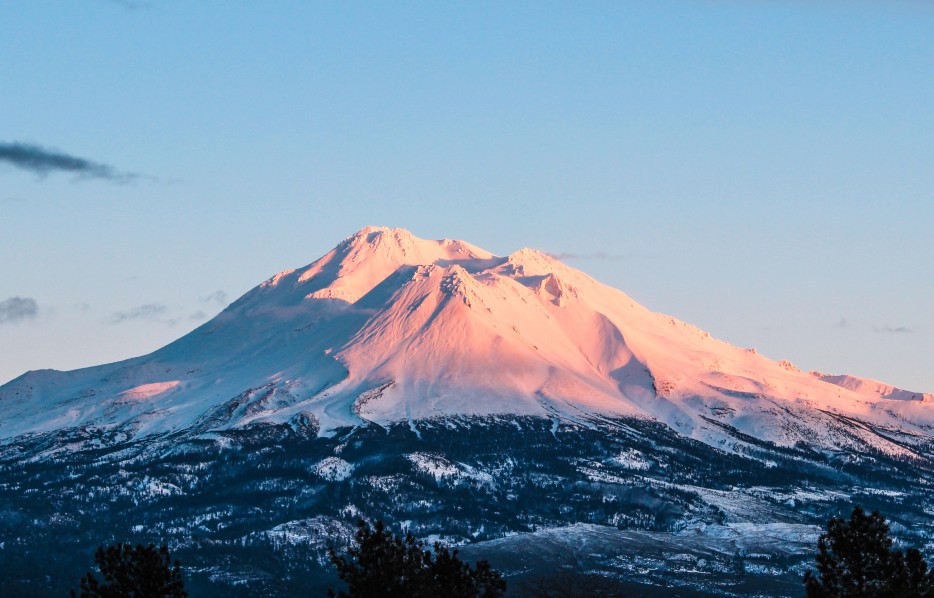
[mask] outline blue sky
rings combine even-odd
[[[867,376],[919,391],[934,392],[934,241],[934,6],[926,2],[815,2],[771,0],[559,3],[82,1],[0,1],[0,383],[31,369],[87,366],[146,353],[180,336],[276,271],[306,264],[364,225],[401,226],[424,238],[461,238],[503,255],[526,245],[548,251],[652,308],[691,322],[732,343],[811,369]]]

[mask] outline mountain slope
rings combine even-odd
[[[931,397],[856,378],[802,373],[788,362],[774,362],[750,350],[734,347],[674,318],[649,311],[627,296],[544,254],[527,248],[502,258],[464,242],[420,240],[405,230],[368,227],[354,234],[308,267],[281,272],[240,298],[210,322],[151,355],[71,372],[32,371],[0,388],[0,439],[79,427],[118,428],[131,437],[182,431],[198,434],[257,425],[309,421],[324,434],[340,426],[422,419],[442,415],[538,415],[571,421],[585,413],[658,419],[682,434],[729,450],[744,450],[746,435],[785,447],[803,443],[830,450],[870,446],[891,455],[911,455],[915,439],[927,436],[934,421]]]

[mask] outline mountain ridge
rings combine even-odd
[[[933,395],[906,391],[864,378],[803,373],[786,361],[771,361],[752,350],[735,347],[673,317],[649,311],[621,291],[609,287],[537,250],[524,248],[502,258],[464,241],[419,239],[404,229],[365,227],[307,266],[279,272],[238,299],[211,321],[149,355],[70,372],[32,371],[0,387],[0,439],[82,426],[125,427],[133,436],[184,431],[214,412],[231,411],[225,422],[213,417],[217,429],[312,419],[322,432],[370,421],[380,423],[445,415],[536,415],[572,419],[583,413],[643,417],[661,421],[686,436],[728,449],[742,446],[730,429],[787,447],[803,441],[829,450],[868,444],[881,450],[901,453],[912,450],[873,431],[829,432],[841,416],[859,419],[906,438],[928,434],[934,422]],[[274,391],[260,401],[243,397],[268,384]]]

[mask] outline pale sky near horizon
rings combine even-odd
[[[549,252],[650,307],[692,323],[723,339],[809,370],[856,374],[917,391],[934,393],[934,3],[921,1],[807,2],[796,0],[625,2],[244,2],[0,0],[0,384],[31,369],[83,367],[145,354],[179,337],[276,272],[309,263],[364,225],[401,226],[424,238],[460,238],[503,256],[526,245]]]

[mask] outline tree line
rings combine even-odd
[[[343,553],[331,547],[329,557],[345,587],[338,591],[328,589],[328,596],[338,598],[377,598],[390,597],[423,598],[441,596],[445,598],[498,598],[505,594],[507,586],[502,574],[485,561],[471,564],[462,560],[458,552],[436,542],[431,547],[408,532],[395,536],[380,520],[372,525],[360,520],[351,546]],[[857,505],[848,519],[832,517],[818,540],[814,566],[803,575],[804,594],[809,598],[934,598],[934,573],[918,549],[894,549],[889,526],[878,511],[868,514]],[[167,546],[116,544],[106,548],[102,546],[94,553],[98,572],[89,571],[80,581],[80,593],[71,590],[71,598],[187,598],[180,563],[172,559]],[[524,593],[539,596],[574,596],[575,592],[539,579],[537,584],[526,587]]]

